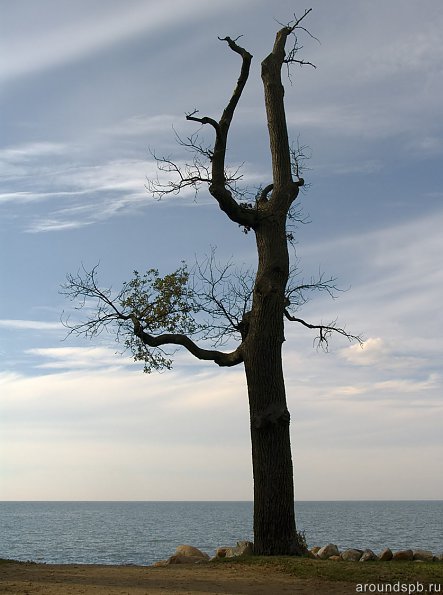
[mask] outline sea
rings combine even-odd
[[[0,502],[0,558],[43,563],[78,564],[148,565],[155,561],[169,557],[179,544],[191,544],[213,556],[218,546],[234,546],[240,540],[253,540],[252,518],[253,502],[150,502]],[[327,501],[297,502],[295,506],[298,531],[304,531],[308,547],[333,543],[341,550],[352,547],[362,549],[369,548],[378,553],[386,547],[393,549],[426,549],[438,554],[443,552],[443,501]]]

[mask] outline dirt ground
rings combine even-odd
[[[156,595],[164,594],[177,595],[216,595],[220,594],[243,595],[346,595],[355,593],[355,585],[347,583],[329,582],[314,580],[299,579],[270,568],[253,568],[239,564],[231,565],[176,565],[158,568],[150,567],[121,566],[71,565],[46,565],[30,563],[11,563],[0,564],[0,593],[12,595]]]

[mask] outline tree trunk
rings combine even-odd
[[[249,395],[254,483],[254,552],[261,555],[302,555],[303,549],[299,544],[295,525],[293,475],[289,428],[290,416],[287,407],[282,362],[284,294],[288,276],[288,255],[284,220],[284,216],[267,219],[255,230],[256,234],[259,260],[252,307],[249,318],[249,327],[244,346],[244,362]]]

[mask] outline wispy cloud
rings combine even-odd
[[[58,9],[52,5],[45,8],[46,2],[40,3],[38,7],[28,7],[32,14],[28,17],[29,27],[21,19],[20,36],[14,30],[14,35],[9,36],[7,25],[2,32],[2,37],[9,50],[1,52],[0,65],[0,79],[5,80],[58,66],[81,59],[95,52],[140,34],[158,36],[163,29],[170,31],[178,23],[183,27],[188,20],[205,19],[236,4],[231,0],[212,2],[210,6],[203,0],[194,0],[186,4],[172,0],[165,0],[162,4],[136,1],[124,9],[114,3],[99,10],[90,7],[89,3],[79,2],[71,6],[66,14],[66,7]],[[15,11],[11,8],[3,17],[12,21],[18,20],[18,5]],[[51,23],[41,17],[51,13]]]
[[[33,159],[61,154],[65,153],[68,147],[64,143],[44,142],[36,142],[32,143],[28,143],[12,146],[7,146],[0,149],[0,161],[16,162],[27,161]]]
[[[133,364],[133,360],[129,357],[117,356],[116,352],[106,347],[69,347],[35,348],[26,351],[27,354],[37,357],[40,362],[35,366],[42,369],[48,368],[53,369],[75,370],[84,369],[98,369],[102,370],[106,368],[123,366]]]
[[[2,319],[0,322],[0,328],[18,330],[29,330],[50,331],[55,330],[59,331],[63,329],[62,323],[58,322],[50,322],[31,320],[9,319]]]
[[[147,138],[154,133],[164,133],[172,128],[174,124],[178,124],[183,122],[184,118],[183,114],[178,115],[166,114],[160,114],[152,116],[140,114],[128,118],[104,129],[100,132],[112,136],[137,136],[142,135]]]
[[[29,219],[24,217],[26,231],[35,233],[78,228],[109,218],[124,210],[136,207],[147,201],[148,195],[144,184],[148,173],[153,171],[155,165],[149,161],[125,159],[85,166],[81,164],[76,165],[65,163],[52,168],[46,161],[43,169],[38,161],[24,165],[23,161],[30,153],[18,151],[9,155],[16,160],[17,170],[9,180],[9,187],[15,189],[0,193],[0,204],[7,204],[16,206],[29,204],[48,203]],[[28,188],[32,180],[32,190]]]

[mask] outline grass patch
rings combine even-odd
[[[250,566],[271,567],[285,573],[304,579],[317,579],[329,581],[342,581],[356,583],[394,583],[398,581],[403,583],[414,582],[443,584],[443,564],[439,562],[414,562],[398,561],[382,562],[374,561],[361,563],[340,561],[316,560],[305,558],[276,556],[278,557],[243,556],[236,558],[221,559],[215,563],[244,564]]]

